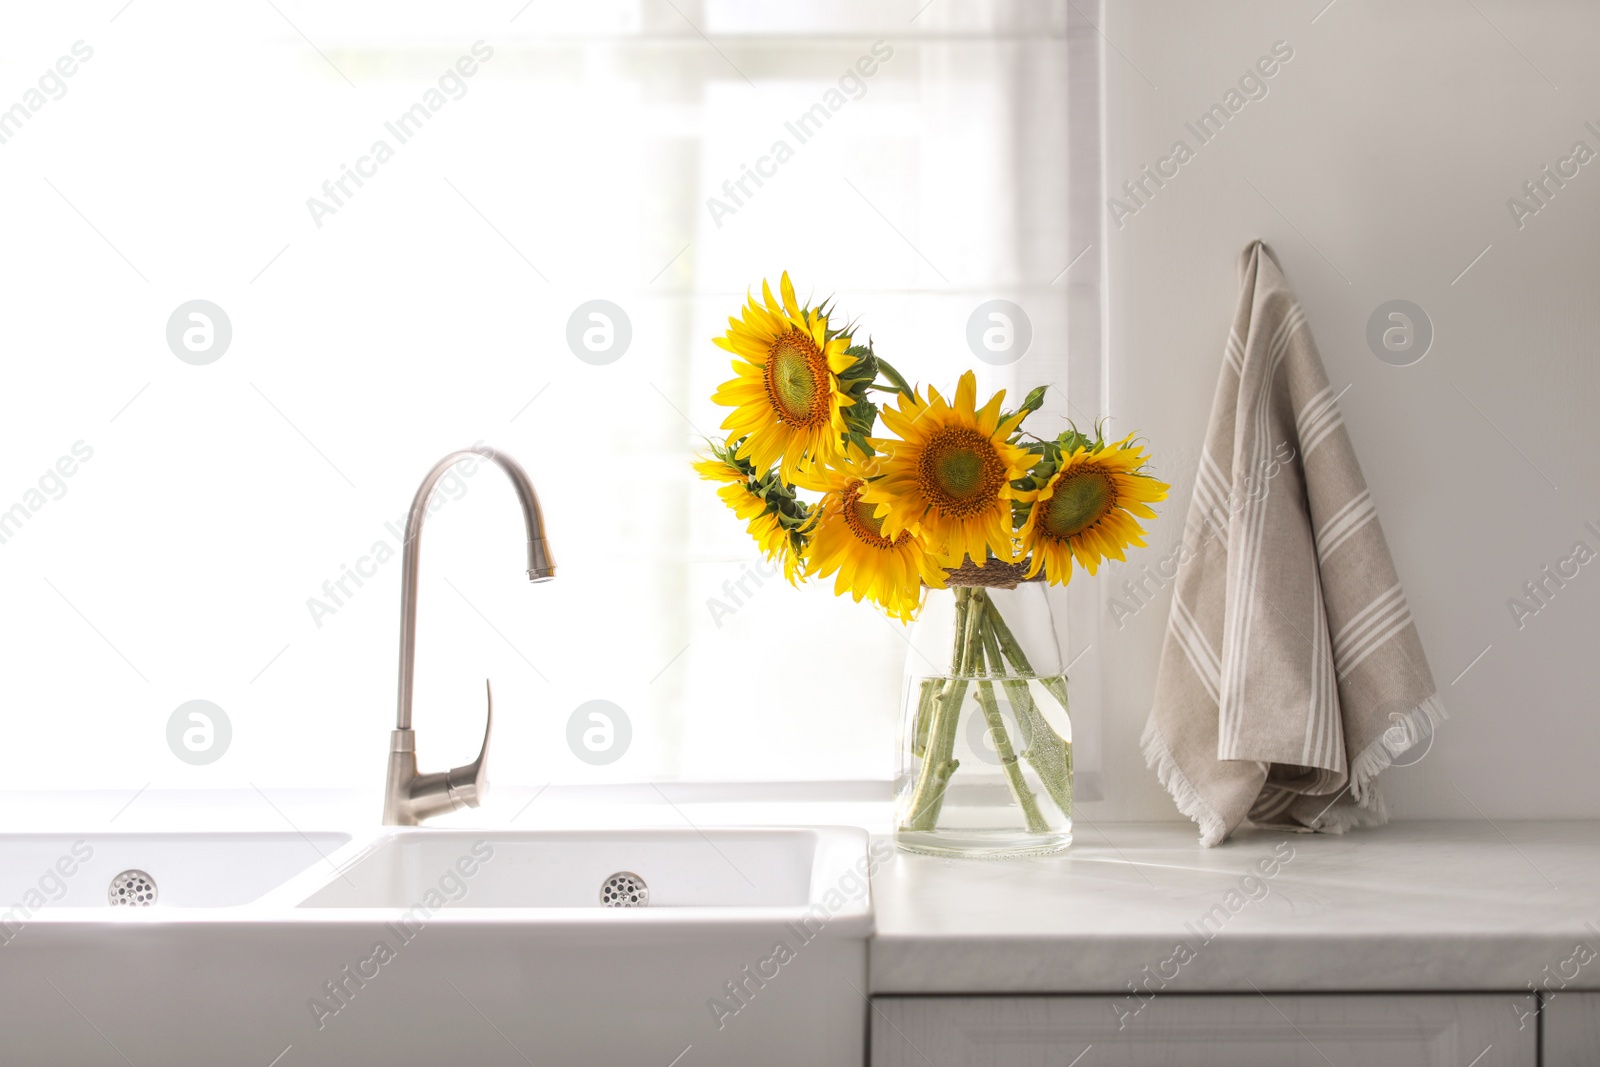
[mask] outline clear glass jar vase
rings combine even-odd
[[[906,851],[945,856],[1001,857],[1046,854],[1064,850],[1071,842],[1072,765],[1066,679],[1051,611],[1042,582],[1017,582],[1019,571],[1008,571],[1014,587],[956,583],[964,579],[992,583],[998,564],[991,562],[977,574],[971,564],[952,574],[950,589],[928,590],[909,639],[902,704],[899,769],[896,784],[896,842]]]

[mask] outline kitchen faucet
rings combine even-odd
[[[418,773],[412,715],[420,538],[435,485],[455,463],[475,456],[488,459],[500,467],[510,478],[523,513],[527,536],[527,576],[531,582],[543,582],[555,577],[555,568],[544,534],[542,516],[534,487],[519,463],[485,446],[477,445],[445,455],[425,476],[411,504],[405,527],[397,715],[396,728],[392,733],[383,816],[383,825],[415,825],[436,815],[466,807],[478,807],[488,788],[486,761],[492,727],[492,692],[486,679],[488,710],[483,744],[475,761],[446,772]]]

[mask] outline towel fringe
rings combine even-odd
[[[1365,800],[1353,805],[1331,805],[1306,828],[1315,832],[1341,835],[1352,829],[1386,825],[1389,818],[1387,807],[1375,784],[1367,791]]]
[[[1172,797],[1181,813],[1199,825],[1201,845],[1214,848],[1227,836],[1226,823],[1221,815],[1211,808],[1183,773],[1164,742],[1152,716],[1147,722],[1140,744],[1147,766],[1155,770],[1159,781]]]
[[[1434,694],[1400,715],[1389,728],[1357,755],[1350,765],[1350,792],[1360,808],[1367,809],[1369,796],[1373,793],[1372,781],[1384,770],[1391,766],[1397,757],[1407,752],[1424,739],[1431,743],[1436,729],[1448,716],[1438,696]],[[1396,744],[1395,738],[1402,731],[1406,739],[1403,745]]]
[[[1332,805],[1318,816],[1308,827],[1314,831],[1341,835],[1354,828],[1386,825],[1389,817],[1386,805],[1376,783],[1377,776],[1392,765],[1395,759],[1409,751],[1425,739],[1431,741],[1437,726],[1449,716],[1438,696],[1434,694],[1395,718],[1394,723],[1351,762],[1349,793],[1356,804]],[[1406,742],[1402,745],[1396,743],[1397,730],[1403,731]]]

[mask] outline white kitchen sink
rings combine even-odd
[[[252,833],[0,834],[0,910],[0,920],[14,924],[46,909],[122,906],[172,908],[216,908],[247,904],[314,865],[321,865],[352,837],[345,833]],[[325,875],[331,877],[335,869],[324,866]]]
[[[866,1036],[866,943],[873,927],[868,874],[892,848],[856,828],[805,828],[528,831],[405,829],[352,840],[340,834],[0,835],[7,899],[13,899],[80,839],[92,848],[59,900],[10,927],[0,951],[0,1028],[6,1060],[42,1067],[91,1064],[351,1064],[616,1064],[861,1066]],[[149,873],[160,887],[160,904],[149,908],[92,907],[125,862]]]
[[[836,837],[809,830],[666,830],[638,831],[566,831],[478,834],[463,831],[413,830],[395,832],[349,863],[338,877],[304,902],[303,907],[410,908],[434,891],[449,908],[600,909],[609,879],[623,874],[645,886],[644,905],[653,908],[800,909],[810,902],[814,874],[825,878],[849,858],[827,854],[841,843]],[[615,899],[617,905],[640,902]],[[611,884],[613,899],[620,883]],[[851,855],[861,854],[858,842]]]

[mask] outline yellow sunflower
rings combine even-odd
[[[1006,443],[1026,412],[1002,420],[999,414],[1005,391],[997,392],[981,410],[976,408],[976,378],[970,370],[961,376],[952,405],[930,386],[926,398],[900,396],[897,409],[884,405],[880,411],[884,424],[899,439],[873,439],[872,444],[885,453],[881,478],[871,481],[860,498],[876,506],[884,537],[897,538],[904,530],[921,531],[937,561],[948,566],[959,566],[964,556],[981,565],[991,553],[1009,563],[1017,559],[1013,534],[1010,481],[1025,476],[1031,460],[1025,450]]]
[[[747,529],[766,559],[782,564],[785,577],[791,584],[796,584],[805,558],[805,532],[788,530],[783,524],[779,510],[751,489],[751,481],[745,472],[719,458],[695,460],[694,468],[705,479],[726,483],[717,489],[718,494],[739,519],[747,521]]]
[[[807,554],[808,575],[824,578],[837,572],[833,592],[839,596],[848,591],[857,603],[866,598],[903,622],[910,622],[919,606],[923,584],[943,588],[946,573],[928,552],[926,542],[919,533],[905,529],[892,538],[885,536],[874,505],[863,501],[862,494],[873,466],[853,451],[838,466],[828,469],[810,468],[800,474],[800,485],[824,494],[814,513],[817,517]]]
[[[781,277],[782,304],[775,299],[769,285],[763,281],[764,304],[750,297],[740,319],[729,317],[729,330],[713,342],[738,357],[731,365],[738,376],[718,387],[712,401],[735,409],[721,425],[735,436],[745,438],[737,456],[750,460],[759,472],[780,461],[783,480],[790,481],[803,457],[824,464],[836,457],[845,422],[840,410],[855,402],[839,388],[838,375],[857,361],[845,352],[852,340],[844,334],[829,339],[828,318],[819,310],[800,309],[787,272]]]
[[[714,454],[709,457],[696,458],[692,464],[695,471],[706,480],[730,484],[748,482],[749,474],[739,467],[728,462],[719,455]],[[721,450],[724,446],[713,444],[714,453]]]
[[[1157,515],[1147,504],[1165,500],[1169,486],[1149,476],[1136,473],[1145,461],[1142,447],[1130,445],[1131,437],[1103,447],[1081,446],[1063,459],[1062,467],[1040,489],[1016,494],[1019,500],[1033,503],[1020,535],[1023,551],[1032,555],[1029,578],[1044,570],[1052,585],[1069,582],[1074,557],[1092,576],[1106,557],[1124,561],[1124,547],[1144,547],[1143,530],[1134,518],[1153,518]]]

